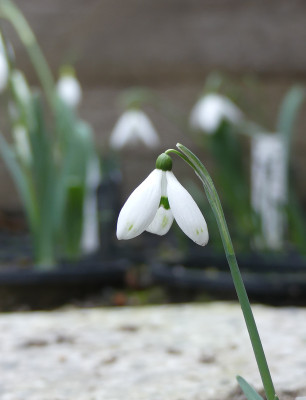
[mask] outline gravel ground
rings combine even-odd
[[[237,304],[223,303],[212,304],[142,307],[82,309],[68,308],[50,312],[0,314],[0,400],[203,400],[244,399],[237,390],[235,375],[240,374],[260,390],[261,384],[240,309]],[[289,400],[306,394],[306,310],[295,308],[274,308],[255,305],[254,311],[280,400]]]

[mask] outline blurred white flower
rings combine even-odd
[[[10,83],[15,96],[17,100],[10,100],[8,103],[8,112],[13,123],[18,125],[21,118],[23,118],[21,114],[23,111],[28,113],[31,102],[31,92],[27,82],[22,72],[15,69],[11,71],[10,79]]]
[[[286,216],[284,207],[287,202],[288,193],[285,154],[285,146],[281,136],[277,134],[261,134],[252,138],[251,147],[252,165],[251,174],[251,196],[253,209],[259,215],[261,222],[261,226],[264,243],[257,243],[260,245],[274,250],[281,249],[283,245],[286,222]]]
[[[24,126],[19,124],[19,125],[14,126],[13,131],[13,135],[15,143],[15,147],[17,155],[22,162],[26,164],[30,164],[32,160],[31,149],[27,130]]]
[[[156,168],[132,193],[124,205],[119,215],[117,225],[117,237],[119,240],[124,239],[131,239],[146,231],[159,235],[164,235],[169,231],[174,219],[186,235],[196,243],[202,246],[206,245],[208,241],[208,232],[206,222],[196,203],[188,192],[178,181],[171,170],[172,163],[170,158],[170,163],[164,168],[160,169],[157,161]]]
[[[80,104],[82,96],[82,90],[79,82],[73,73],[68,73],[64,72],[60,77],[57,83],[56,87],[58,95],[62,101],[72,108],[76,108]]]
[[[110,139],[110,145],[114,150],[119,150],[127,146],[135,146],[141,143],[150,148],[156,148],[159,143],[159,137],[155,129],[150,120],[144,112],[140,110],[131,109],[124,112],[119,119],[116,124],[112,132]]]
[[[23,105],[27,105],[29,102],[31,98],[31,92],[25,77],[24,75],[21,71],[14,69],[11,73],[11,82],[16,95],[18,99]]]
[[[225,97],[218,94],[211,93],[204,96],[200,98],[193,108],[191,112],[190,119],[190,123],[192,128],[206,132],[208,134],[213,134],[218,128],[223,120],[226,120],[232,123],[239,123],[243,118],[243,114],[241,111],[232,101]]]
[[[5,89],[7,86],[9,74],[9,68],[7,60],[4,53],[2,52],[0,52],[0,93],[2,93]]]

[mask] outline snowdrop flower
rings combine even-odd
[[[131,109],[124,112],[117,122],[112,132],[110,139],[110,144],[113,149],[119,150],[129,145],[134,146],[140,143],[142,143],[150,148],[156,148],[159,143],[159,138],[157,133],[151,122],[147,116],[142,110]]]
[[[31,163],[32,159],[30,144],[27,130],[24,126],[19,124],[20,125],[16,125],[13,129],[13,135],[15,143],[16,152],[18,156],[24,163],[29,165]]]
[[[130,196],[123,207],[119,215],[117,225],[117,239],[131,239],[146,231],[160,235],[164,235],[169,231],[174,219],[186,235],[196,243],[203,246],[207,244],[208,240],[208,232],[206,222],[196,203],[187,191],[178,181],[171,170],[172,168],[172,160],[167,154],[163,153],[158,158],[156,162],[156,168],[150,174],[134,191]]]
[[[31,92],[25,77],[23,73],[16,69],[12,71],[11,76],[10,78],[13,89],[18,99],[24,106],[28,105],[31,99]]]
[[[213,134],[217,129],[220,125],[223,120],[226,120],[232,123],[239,123],[243,119],[243,115],[240,109],[232,102],[227,98],[223,96],[216,94],[211,93],[204,96],[197,102],[192,110],[190,118],[190,123],[193,128],[196,129],[205,131],[208,134]]]
[[[65,67],[57,83],[56,89],[59,97],[65,103],[70,107],[74,109],[80,104],[82,96],[82,90],[80,84],[75,75],[74,70],[70,67]]]

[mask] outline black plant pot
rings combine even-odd
[[[41,271],[33,269],[23,269],[11,267],[0,271],[0,311],[9,311],[19,309],[27,309],[34,310],[51,309],[69,303],[76,301],[80,301],[90,295],[97,293],[106,287],[124,287],[126,275],[130,267],[130,263],[126,260],[120,259],[113,261],[103,261],[97,257],[88,257],[76,263],[62,263],[53,270],[47,271]]]
[[[251,254],[238,256],[238,262],[249,297],[254,301],[275,305],[306,305],[306,260],[297,254],[280,255],[276,256],[259,254]],[[150,267],[153,282],[167,286],[174,296],[174,300],[182,301],[195,299],[199,293],[206,293],[214,299],[236,299],[236,294],[228,265],[225,256],[212,253],[201,248],[202,252],[194,252],[179,262],[169,263],[155,262]]]

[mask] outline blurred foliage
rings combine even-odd
[[[91,161],[97,158],[91,127],[77,116],[77,111],[58,96],[52,74],[29,25],[15,5],[10,0],[0,0],[0,16],[10,21],[15,28],[28,53],[40,81],[42,87],[34,90],[30,88],[24,75],[17,68],[10,43],[1,32],[3,46],[1,52],[5,55],[9,69],[8,84],[2,95],[3,105],[7,110],[12,140],[6,140],[7,135],[0,134],[0,151],[8,169],[12,176],[23,203],[34,245],[35,265],[40,269],[54,268],[59,258],[75,259],[81,255],[81,240],[83,224],[83,214],[85,194],[87,190],[87,176]]]

